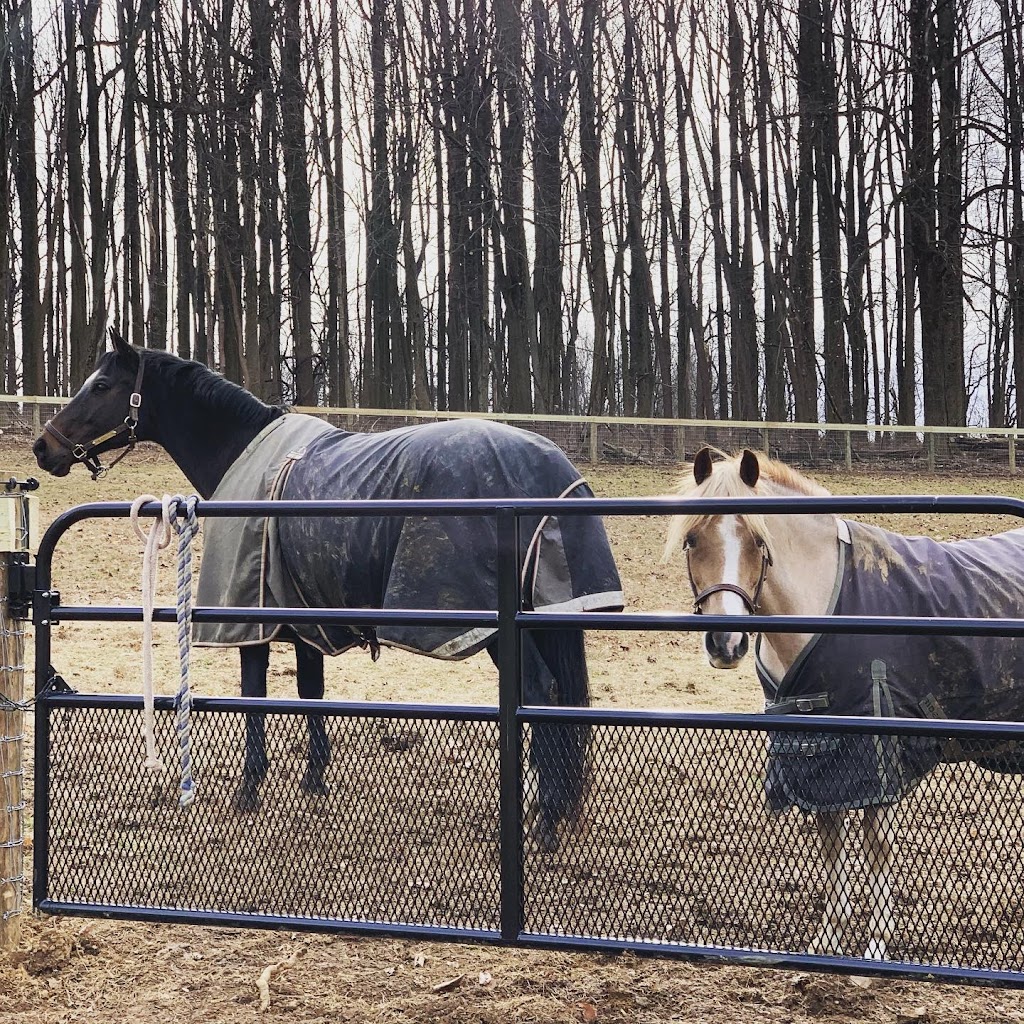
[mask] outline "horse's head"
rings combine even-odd
[[[666,548],[666,558],[680,542],[685,550],[695,613],[739,615],[757,613],[762,593],[772,560],[770,539],[764,517],[759,515],[711,515],[695,513],[674,517]],[[693,467],[693,483],[680,490],[689,497],[749,497],[754,493],[762,470],[758,456],[748,449],[740,456],[713,463],[711,448],[703,448],[696,456]],[[707,632],[705,636],[705,648],[710,664],[717,668],[736,668],[748,650],[748,635],[744,632]]]
[[[95,479],[104,471],[97,458],[100,454],[118,448],[125,448],[125,454],[134,447],[141,403],[142,359],[141,354],[111,329],[110,336],[114,347],[99,358],[94,371],[68,405],[46,424],[43,433],[34,441],[33,452],[41,469],[55,476],[66,476],[75,463],[84,463]]]

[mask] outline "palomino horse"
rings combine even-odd
[[[696,513],[673,518],[665,554],[682,545],[696,612],[714,614],[998,617],[1017,614],[1024,589],[1024,529],[966,541],[942,542],[897,534],[827,514],[713,515]],[[892,880],[895,804],[940,761],[969,760],[994,771],[1021,772],[1024,762],[1016,752],[985,743],[949,744],[940,738],[776,733],[770,737],[766,785],[770,807],[779,812],[794,807],[815,816],[826,869],[824,914],[808,951],[831,955],[842,954],[852,914],[850,869],[846,847],[849,811],[863,809],[863,845],[871,904],[865,957],[884,960],[893,935]],[[1017,720],[1024,709],[1018,680],[1024,676],[1024,640],[1002,637],[763,634],[758,641],[755,666],[766,697],[766,714],[819,713],[864,716]],[[829,492],[783,464],[750,451],[715,462],[707,447],[695,457],[692,482],[679,489],[686,497],[821,496]],[[735,668],[749,649],[744,632],[707,632],[704,647],[713,668]]]
[[[51,421],[32,447],[40,468],[62,477],[78,462],[99,475],[99,454],[147,439],[164,447],[203,499],[413,499],[593,496],[588,486],[560,449],[540,435],[487,421],[459,420],[373,434],[348,433],[320,420],[267,405],[205,367],[162,351],[134,349],[111,331],[113,344],[73,400]],[[488,516],[209,519],[197,604],[225,606],[496,609],[496,521]],[[495,629],[385,625],[357,630],[343,625],[265,625],[197,624],[196,642],[240,649],[243,696],[265,697],[269,641],[289,638],[296,646],[299,697],[320,698],[324,693],[323,656],[358,647],[398,646],[437,658],[461,659],[483,650],[496,655]],[[522,517],[525,598],[533,607],[573,611],[622,608],[621,586],[602,522],[593,516]],[[558,823],[575,812],[586,783],[588,736],[585,726],[543,725],[533,731],[529,760],[537,775],[535,836],[543,849],[556,847]],[[582,629],[535,632],[523,642],[523,699],[528,704],[586,705],[589,693]],[[262,715],[247,718],[244,771],[234,801],[241,811],[255,810],[268,765]],[[321,716],[309,715],[308,763],[301,787],[309,793],[324,793],[329,746]]]

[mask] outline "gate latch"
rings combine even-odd
[[[27,552],[16,552],[7,554],[7,565],[8,607],[11,617],[17,619],[26,619],[30,617],[36,576],[36,566],[31,563]]]

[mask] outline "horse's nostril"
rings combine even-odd
[[[34,455],[38,458],[44,454],[46,450],[46,441],[40,436],[34,443],[32,449]]]

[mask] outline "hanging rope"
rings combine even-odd
[[[195,510],[198,498],[193,495],[186,499],[178,495],[175,499],[180,516],[173,519],[173,526],[179,536],[178,551],[177,593],[176,600],[180,670],[180,684],[175,703],[181,774],[179,805],[184,808],[194,801],[195,789],[192,771],[191,744],[191,706],[190,665],[192,614],[192,560],[191,541],[198,534],[199,525]]]
[[[130,517],[135,533],[145,544],[143,556],[141,582],[143,618],[142,662],[144,708],[145,768],[151,770],[161,770],[165,767],[156,754],[155,733],[154,696],[152,672],[153,626],[152,616],[155,603],[159,551],[167,546],[170,540],[170,496],[164,495],[163,500],[148,494],[137,497],[131,506]],[[161,515],[152,521],[147,534],[139,523],[139,511],[144,503],[161,502]]]
[[[191,705],[190,668],[192,602],[192,561],[191,542],[200,528],[195,512],[197,497],[142,495],[133,502],[130,515],[135,532],[145,543],[142,574],[144,731],[146,752],[145,767],[151,770],[164,770],[164,765],[156,754],[154,698],[152,671],[152,616],[156,597],[159,551],[169,544],[172,525],[179,537],[176,605],[179,649],[180,683],[175,703],[181,777],[179,803],[181,807],[188,807],[194,800],[195,788],[192,770],[191,745]],[[162,514],[154,519],[147,534],[139,523],[139,510],[146,502],[160,502]]]

